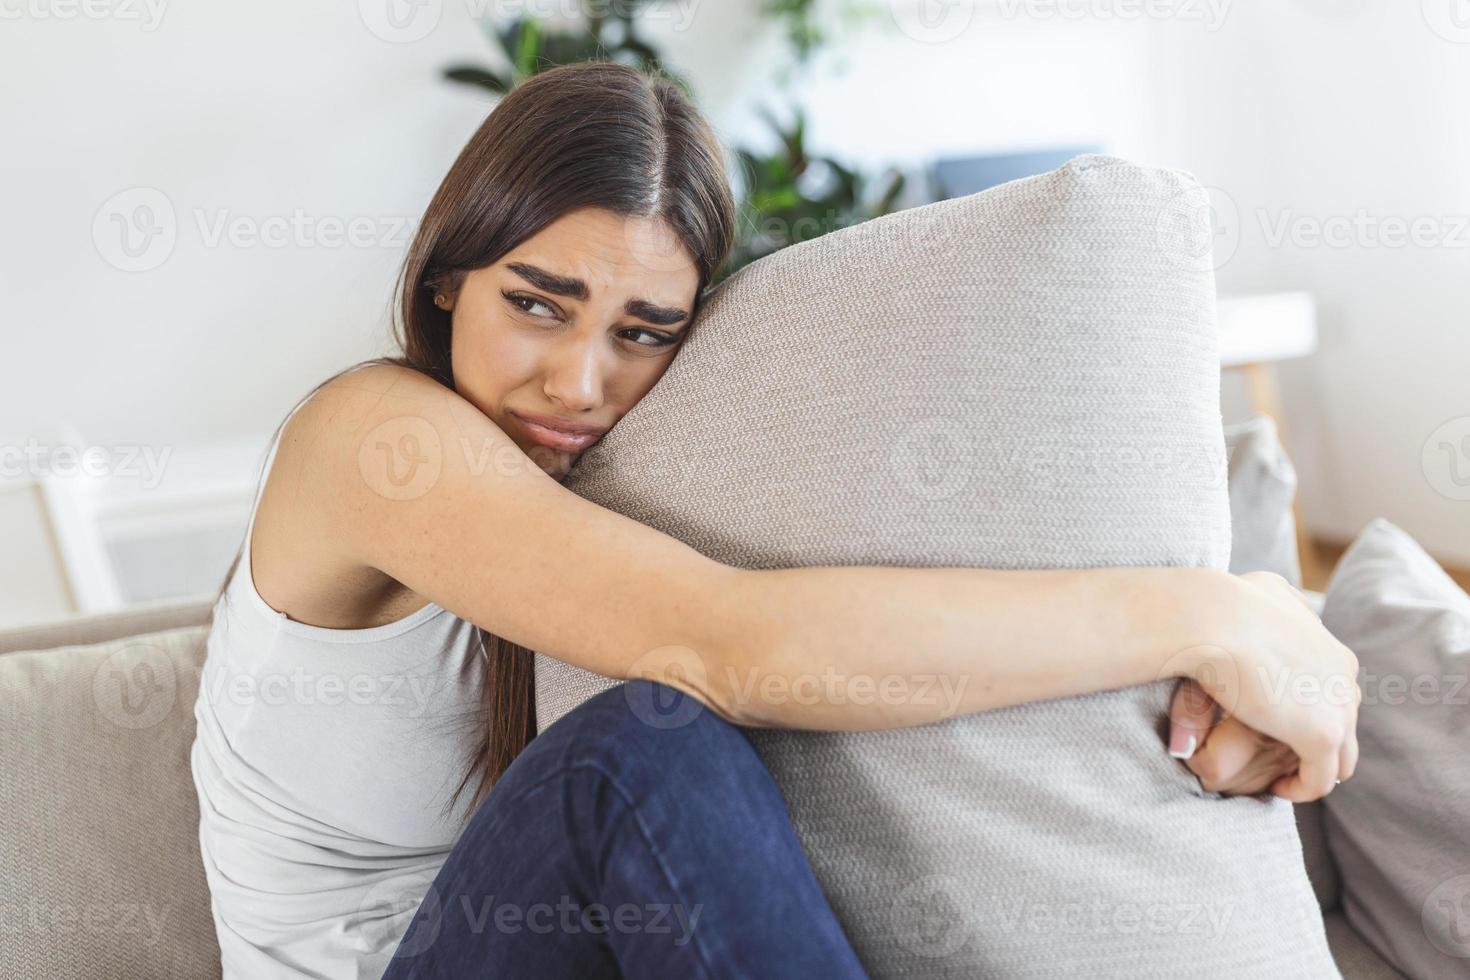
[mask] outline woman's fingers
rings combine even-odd
[[[1357,712],[1361,704],[1362,693],[1360,687],[1356,691],[1356,700],[1352,723],[1349,728],[1340,753],[1340,768],[1338,780],[1344,781],[1350,778],[1355,771],[1359,756],[1359,745],[1357,733]]]
[[[1351,778],[1356,766],[1358,754],[1358,747],[1356,737],[1344,743],[1342,754],[1342,759],[1338,781],[1344,781]]]
[[[1185,764],[1199,778],[1203,788],[1211,792],[1238,792],[1249,776],[1249,771],[1263,750],[1264,742],[1257,734],[1233,718],[1225,718],[1210,731],[1208,742]]]
[[[1207,741],[1185,765],[1199,778],[1202,787],[1210,792],[1233,795],[1262,793],[1278,778],[1295,770],[1298,760],[1289,747],[1248,727],[1237,719],[1228,717],[1220,720],[1210,732]]]
[[[1306,595],[1275,573],[1253,572],[1233,578],[1244,587],[1245,604],[1231,619],[1245,629],[1238,647],[1222,646],[1225,656],[1203,661],[1193,674],[1230,712],[1252,728],[1285,744],[1298,758],[1296,771],[1280,775],[1271,783],[1271,791],[1293,802],[1307,802],[1329,794],[1356,759],[1356,714],[1361,695],[1357,682],[1359,667],[1355,654],[1328,632]],[[1239,684],[1237,692],[1219,693],[1204,672],[1218,670],[1219,660],[1235,670],[1226,673]]]
[[[1341,742],[1329,746],[1301,758],[1297,770],[1275,781],[1271,791],[1277,795],[1296,803],[1309,802],[1329,794],[1338,782],[1341,769]]]
[[[1170,755],[1180,759],[1189,759],[1206,740],[1217,720],[1219,706],[1193,679],[1185,679],[1178,684],[1171,700],[1169,750]]]

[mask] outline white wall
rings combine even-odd
[[[0,179],[9,231],[0,238],[7,383],[0,397],[0,429],[47,433],[59,419],[71,419],[88,441],[172,444],[270,430],[305,388],[339,367],[375,352],[385,340],[386,308],[405,221],[415,220],[455,151],[483,114],[482,102],[435,79],[439,64],[482,48],[471,28],[442,29],[420,44],[388,45],[365,29],[352,3],[295,3],[284,0],[229,4],[194,1],[168,3],[155,30],[121,19],[23,17],[0,28],[0,65],[7,94],[0,106]],[[136,188],[157,188],[177,215],[177,241],[166,261],[149,271],[124,271],[109,264],[93,239],[94,216],[113,195]],[[286,247],[210,243],[198,225],[223,215],[256,226],[299,210],[313,224]],[[371,221],[368,247],[328,247],[316,233],[321,221]]]
[[[893,12],[883,3],[865,27],[841,34],[841,45],[822,53],[807,72],[795,74],[797,92],[806,108],[813,147],[877,169],[891,163],[918,168],[935,157],[1087,143],[1104,145],[1113,152],[1148,155],[1154,142],[1152,113],[1141,110],[1150,99],[1152,34],[1144,22],[1052,20],[1008,16],[992,2],[952,6],[967,13],[944,30],[939,20],[928,31],[919,15],[924,0],[893,0]],[[740,58],[742,73],[720,81],[733,87],[734,95],[721,101],[727,137],[759,141],[766,132],[751,110],[762,102],[780,110],[786,100],[770,91],[770,75],[784,55],[779,32],[766,29],[747,53],[713,50],[693,56],[689,63],[707,69],[717,58]]]
[[[10,232],[0,237],[7,384],[0,394],[0,436],[50,433],[65,418],[90,442],[174,445],[270,430],[305,388],[339,367],[384,349],[391,282],[408,229],[489,103],[436,77],[444,64],[489,56],[465,2],[445,1],[436,25],[422,40],[388,44],[366,26],[355,4],[266,0],[244,5],[165,0],[157,23],[124,19],[142,0],[93,0],[116,5],[114,18],[30,16],[7,20],[0,31],[0,69],[8,96],[0,106],[0,180]],[[1063,40],[1021,22],[992,33],[977,20],[955,44],[919,44],[889,27],[861,34],[846,78],[815,72],[808,91],[814,144],[866,161],[917,161],[934,152],[1097,138],[1132,147],[1149,123],[1136,109],[1144,84],[1130,32],[1071,27]],[[756,2],[719,4],[701,0],[686,20],[664,19],[650,28],[695,80],[723,136],[732,141],[765,138],[751,111],[782,50],[778,37],[752,14]],[[162,192],[176,217],[173,251],[154,269],[127,272],[108,262],[92,232],[102,207],[102,245],[118,262],[119,227],[149,188]],[[283,248],[211,238],[223,217],[262,234],[299,213],[305,225]],[[323,244],[326,223],[369,222],[368,247]],[[43,0],[0,0],[7,17]]]
[[[141,0],[88,0],[101,19],[79,13],[80,0],[0,0],[1,185],[7,229],[0,237],[0,316],[7,384],[0,388],[0,440],[55,439],[67,423],[90,445],[146,445],[188,454],[197,443],[264,437],[308,386],[348,363],[387,349],[387,301],[409,228],[489,102],[437,77],[446,63],[490,57],[470,15],[485,0],[430,0],[427,19],[396,31],[381,17],[389,0],[258,0],[247,5],[165,0],[157,23],[124,16],[149,9]],[[1417,4],[1354,0],[1199,0],[1189,8],[1205,18],[1104,16],[1125,0],[1046,5],[1018,0],[978,0],[954,36],[936,43],[910,0],[891,0],[908,33],[885,15],[800,80],[815,146],[870,165],[919,162],[933,155],[1087,142],[1136,158],[1185,167],[1227,191],[1243,212],[1239,250],[1219,272],[1222,289],[1313,288],[1322,304],[1323,353],[1281,369],[1310,526],[1343,538],[1380,513],[1402,524],[1444,557],[1470,562],[1468,505],[1437,492],[1420,465],[1421,448],[1439,422],[1469,414],[1466,249],[1269,248],[1253,225],[1256,208],[1326,217],[1365,208],[1381,215],[1470,215],[1469,45],[1450,43],[1430,30]],[[756,0],[686,0],[686,9],[649,28],[692,79],[722,136],[730,142],[764,139],[754,103],[782,104],[766,83],[785,53],[775,30],[755,17]],[[161,191],[175,215],[176,241],[156,268],[127,272],[111,210],[130,218],[143,188]],[[221,216],[257,231],[298,214],[305,225],[284,248],[207,240]],[[322,223],[367,222],[367,246],[324,244]]]
[[[1452,0],[1394,3],[1359,0],[1279,0],[1273,3],[1236,3],[1220,32],[1209,35],[1162,23],[1158,58],[1160,161],[1189,168],[1233,201],[1238,249],[1217,274],[1221,290],[1311,289],[1320,303],[1321,349],[1317,356],[1280,365],[1292,454],[1299,468],[1305,522],[1318,534],[1347,541],[1376,515],[1397,522],[1443,559],[1470,564],[1470,487],[1453,484],[1451,456],[1437,443],[1470,434],[1470,29],[1449,31]],[[1394,236],[1415,219],[1424,220],[1425,245]],[[1462,474],[1470,474],[1470,446],[1457,447]]]

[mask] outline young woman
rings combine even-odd
[[[674,539],[576,496],[560,483],[576,459],[649,391],[671,363],[733,241],[734,210],[716,139],[676,86],[612,64],[585,64],[546,71],[509,92],[469,141],[426,210],[398,283],[401,356],[360,365],[321,384],[290,412],[273,442],[243,545],[213,614],[191,758],[201,809],[200,839],[226,977],[495,976],[861,976],[861,971],[795,840],[779,793],[737,725],[859,730],[928,724],[948,713],[925,697],[866,706],[761,698],[767,677],[780,689],[828,667],[871,678],[943,675],[966,713],[1180,676],[1230,707],[1235,730],[1215,729],[1210,745],[1238,748],[1239,771],[1290,800],[1319,798],[1356,765],[1356,698],[1280,700],[1281,678],[1354,684],[1357,662],[1280,577],[1160,567],[1037,571],[832,566],[755,571],[722,566]],[[586,703],[534,741],[530,649],[630,683]],[[1213,708],[1200,698],[1176,720],[1208,732]]]

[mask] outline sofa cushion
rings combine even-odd
[[[1223,426],[1228,462],[1228,487],[1231,516],[1231,541],[1230,572],[1237,574],[1263,570],[1278,573],[1298,588],[1302,587],[1293,504],[1297,482],[1295,469],[1285,451],[1272,417],[1259,413]],[[1298,804],[1294,808],[1308,875],[1322,910],[1336,909],[1339,898],[1338,877],[1326,845],[1321,801]]]
[[[790,247],[741,270],[716,290],[668,373],[568,475],[567,485],[590,499],[672,534],[719,561],[749,568],[833,564],[1031,568],[1146,564],[1227,568],[1230,532],[1210,265],[1207,195],[1190,176],[1090,155],[1048,174],[884,217]],[[795,826],[832,904],[873,977],[1012,978],[1335,978],[1288,801],[1213,796],[1163,746],[1171,681],[1025,705],[908,730],[860,733],[758,731],[751,733],[787,798]],[[537,662],[538,718],[545,726],[607,682],[543,657]]]
[[[1230,571],[1237,574],[1262,570],[1278,573],[1299,589],[1302,585],[1294,514],[1292,509],[1297,483],[1295,470],[1282,445],[1274,422],[1268,415],[1256,414],[1223,427],[1229,460],[1228,477],[1232,532]]]
[[[193,709],[206,628],[190,626],[84,645],[0,655],[0,800],[4,801],[0,854],[0,907],[6,917],[0,937],[6,976],[114,979],[118,977],[195,978],[219,976],[219,957],[198,843],[198,810],[187,759],[194,732]]]
[[[1294,813],[1299,837],[1301,841],[1306,869],[1320,908],[1325,913],[1337,910],[1340,904],[1340,878],[1327,844],[1324,808],[1321,799],[1294,805]]]
[[[1371,521],[1341,557],[1328,584],[1322,621],[1359,658],[1362,695],[1358,727],[1360,758],[1356,774],[1324,799],[1328,845],[1341,872],[1343,914],[1364,939],[1402,972],[1419,979],[1465,977],[1470,970],[1470,719],[1470,598],[1409,534],[1382,518]]]
[[[1324,926],[1335,961],[1345,980],[1404,980],[1404,975],[1395,969],[1353,929],[1341,912],[1329,912],[1324,919]]]
[[[110,611],[78,616],[54,622],[16,627],[0,632],[0,655],[14,652],[48,650],[56,647],[90,645],[125,637],[208,623],[214,600],[213,597],[140,604]]]

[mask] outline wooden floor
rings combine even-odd
[[[1313,570],[1304,568],[1303,588],[1319,592],[1324,591],[1332,569],[1351,542],[1339,542],[1314,539],[1311,543],[1317,557],[1317,568]],[[1447,565],[1441,562],[1442,566],[1460,586],[1470,593],[1470,569]]]

